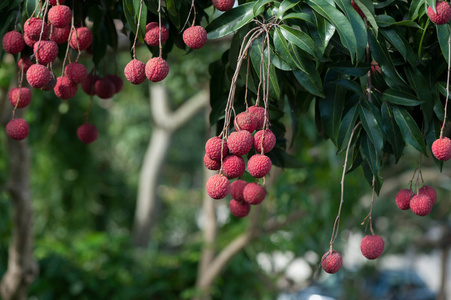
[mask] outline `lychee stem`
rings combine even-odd
[[[85,123],[88,123],[89,114],[92,106],[92,95],[90,95],[89,98],[89,104],[87,110],[84,115],[85,117]]]
[[[161,39],[161,31],[162,27],[161,20],[161,0],[159,0],[158,3],[158,9],[159,25],[159,57],[162,57],[162,51],[163,51]]]
[[[249,51],[246,53],[247,57],[247,66],[246,77],[245,94],[245,99],[246,111],[248,111],[248,107],[249,108],[247,99],[248,95],[248,82],[250,70],[250,58]]]
[[[42,37],[44,29],[45,21],[45,15],[47,14],[48,4],[49,6],[48,2],[45,2],[44,4],[45,10],[44,15],[42,21],[41,30],[38,42],[37,48],[34,54],[35,58],[36,58],[36,62],[37,64],[39,63],[38,59],[39,59],[37,54],[39,50]]]
[[[14,27],[14,30],[17,31],[17,24],[19,19],[19,15],[21,14],[22,3],[18,5],[20,6],[19,7],[18,12],[16,16]]]
[[[41,0],[39,0],[39,1],[36,6],[33,12],[28,20],[28,26],[30,23],[32,17],[33,19],[35,12],[36,14],[37,9],[41,2]]]
[[[71,23],[71,27],[68,38],[67,43],[66,51],[62,66],[62,76],[66,75],[65,74],[65,69],[66,59],[69,58],[69,62],[71,61],[69,52],[69,48],[71,37],[74,31],[76,30],[74,24],[74,15],[72,12]],[[77,45],[78,43],[78,38],[77,40]],[[74,7],[71,8],[74,10]],[[78,59],[77,60],[78,62]]]
[[[137,39],[139,32],[139,28],[141,16],[142,8],[143,4],[143,0],[140,0],[140,4],[137,23],[137,28],[135,34],[134,42],[132,46],[133,55],[133,59],[136,59],[136,45]]]
[[[443,135],[444,128],[446,123],[447,115],[447,109],[449,97],[449,89],[451,62],[451,32],[448,41],[448,64],[447,73],[446,98],[444,112],[444,118],[441,129],[440,134],[440,139],[442,139]]]
[[[375,235],[372,225],[372,211],[374,202],[375,194],[375,175],[373,175],[372,184],[372,198],[369,212],[367,216],[364,219],[361,224],[362,225],[364,225],[367,218],[369,219],[370,229],[372,235]]]

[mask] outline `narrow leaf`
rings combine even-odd
[[[402,107],[394,106],[393,109],[394,118],[400,129],[404,140],[426,156],[427,156],[426,148],[424,139],[418,126],[409,113]]]

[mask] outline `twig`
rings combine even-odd
[[[136,59],[136,45],[137,39],[139,32],[139,28],[141,16],[142,8],[143,4],[143,0],[140,0],[140,5],[139,10],[137,23],[137,27],[135,35],[134,42],[132,46],[133,55],[133,59]]]
[[[447,74],[447,78],[446,93],[447,91],[446,98],[444,112],[444,118],[440,132],[440,139],[442,139],[443,135],[444,128],[446,123],[447,115],[447,109],[450,92],[449,91],[450,76],[451,68],[451,32],[448,41],[448,63]]]

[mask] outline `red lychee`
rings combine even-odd
[[[327,251],[322,257],[321,261],[321,265],[324,271],[328,273],[333,274],[339,271],[342,266],[343,262],[342,263],[342,258],[339,252],[338,252],[334,250],[332,251]]]
[[[251,134],[256,129],[257,125],[257,120],[252,113],[247,112],[243,112],[241,113],[240,113],[236,116],[234,124],[237,131],[244,130],[248,130]]]
[[[168,64],[163,58],[159,57],[154,57],[147,62],[145,68],[146,77],[151,81],[154,82],[158,82],[164,79],[165,79],[169,72],[169,66]]]
[[[431,199],[433,206],[436,202],[437,196],[437,194],[434,188],[426,185],[419,189],[419,194],[423,194],[427,196]]]
[[[50,74],[50,79],[48,83],[43,87],[42,86],[41,90],[46,91],[52,91],[56,85],[57,80],[56,77],[55,73],[51,71]]]
[[[86,123],[85,123],[77,128],[77,135],[80,141],[81,141],[86,144],[92,143],[93,142],[97,139],[98,135],[98,130],[96,126],[92,124]]]
[[[84,92],[88,95],[95,95],[95,83],[101,78],[97,75],[89,74],[86,77],[86,78],[82,83],[81,85]]]
[[[61,4],[62,4],[66,1],[64,0],[58,0],[60,1],[56,0],[49,0],[49,4],[55,6],[53,5],[57,5],[58,3]]]
[[[86,79],[87,75],[87,70],[85,66],[84,65],[77,62],[72,62],[65,67],[65,74],[69,80],[70,80],[74,83],[81,83]]]
[[[240,218],[246,217],[250,212],[251,208],[250,204],[244,202],[240,202],[234,199],[232,199],[229,203],[229,208],[232,214],[237,217]]]
[[[24,26],[24,34],[25,34],[31,39],[35,41],[38,41],[40,37],[41,33],[42,24],[43,20],[35,17],[34,17],[25,21]],[[45,40],[48,39],[49,33],[49,27],[44,21],[44,28],[43,26],[42,36],[41,40]]]
[[[32,48],[34,47],[34,44],[38,41],[33,40],[25,33],[23,37],[24,39],[25,44],[29,47]]]
[[[68,41],[69,36],[71,29],[71,27],[58,28],[54,27],[53,26],[53,30],[49,39],[54,41],[58,44],[62,44]]]
[[[61,77],[57,77],[57,81],[55,87],[54,86],[54,91],[57,97],[61,99],[66,100],[73,98],[77,92],[78,88],[78,85],[74,83],[66,76],[59,76]]]
[[[2,41],[2,45],[5,51],[14,55],[17,54],[23,50],[25,46],[25,43],[22,34],[16,31],[8,31],[3,37]]]
[[[235,0],[212,0],[213,4],[215,8],[221,11],[226,11],[230,10],[233,6],[235,2]]]
[[[217,161],[210,159],[208,155],[206,153],[204,156],[204,165],[210,170],[219,170],[221,166],[221,163],[218,161]]]
[[[207,40],[207,33],[205,29],[201,26],[194,26],[187,28],[183,33],[183,39],[185,44],[189,47],[193,49],[198,49],[202,47],[203,47]]]
[[[76,50],[78,49],[83,50],[84,50],[90,46],[92,42],[93,38],[93,36],[89,29],[86,27],[79,27],[71,33],[70,40],[69,45],[70,43],[70,47]]]
[[[23,68],[23,71],[26,73],[31,65],[34,64],[28,59],[29,58],[25,56],[20,59],[19,58],[18,64],[18,68],[21,69]]]
[[[245,170],[245,164],[244,159],[240,156],[229,154],[224,158],[223,163],[223,169],[224,174],[227,178],[231,179],[239,177],[243,175]]]
[[[49,63],[54,61],[58,55],[58,47],[55,41],[48,40],[50,41],[43,41],[37,42],[35,43],[33,48],[36,55],[36,62],[43,65],[47,65]]]
[[[433,205],[432,201],[427,195],[423,194],[417,194],[411,199],[410,204],[410,208],[416,215],[423,216],[427,215],[431,212]]]
[[[28,135],[30,130],[29,125],[24,119],[18,118],[20,119],[14,119],[8,122],[6,126],[6,132],[9,137],[15,140],[21,140],[25,139]]]
[[[251,149],[253,145],[253,137],[251,133],[245,130],[239,130],[241,131],[232,132],[227,139],[228,147],[231,153],[238,155],[244,155],[248,153]]]
[[[230,192],[232,198],[239,202],[245,202],[243,192],[245,187],[248,183],[244,180],[239,179],[231,183]]]
[[[114,83],[115,89],[115,94],[119,93],[122,90],[123,86],[123,82],[122,78],[117,75],[113,74],[108,74],[110,75],[105,76],[105,79],[107,79]]]
[[[115,87],[113,82],[106,78],[102,78],[104,79],[97,80],[95,84],[95,93],[99,98],[103,99],[107,99],[112,98],[115,92]]]
[[[353,7],[356,11],[361,17],[363,20],[366,17],[362,10],[359,7],[354,1],[355,0],[351,0],[351,3]]]
[[[396,204],[400,209],[405,210],[409,209],[410,207],[410,202],[414,194],[411,189],[403,189],[399,191],[396,196]]]
[[[244,187],[243,191],[243,195],[244,201],[248,203],[253,205],[257,205],[261,203],[264,200],[266,196],[266,189],[262,186],[256,183],[249,183]]]
[[[257,124],[256,129],[257,130],[261,130],[266,125],[265,122],[265,109],[262,107],[256,105],[248,108],[248,112],[252,114],[256,119]],[[267,111],[266,116],[267,122],[269,122],[269,114]]]
[[[144,39],[145,42],[150,46],[159,46],[159,24],[155,22],[152,22],[146,25],[146,33]],[[161,26],[161,42],[162,44],[166,42],[169,36],[169,33],[165,26]]]
[[[440,138],[434,141],[432,145],[432,152],[433,154],[438,160],[445,161],[449,160],[451,157],[451,140],[447,137],[445,137],[440,139]]]
[[[376,235],[367,235],[362,239],[360,247],[362,254],[368,259],[372,260],[378,258],[382,253],[384,249],[384,242],[382,238],[380,236]]]
[[[8,95],[10,103],[14,107],[15,107],[17,103],[17,108],[24,108],[29,105],[32,99],[32,94],[30,89],[26,87],[17,88],[19,87],[17,87],[10,90]]]
[[[430,5],[427,10],[427,12],[429,17],[432,22],[438,25],[442,25],[448,23],[451,17],[451,8],[448,2],[444,1],[440,1],[436,2],[436,14]]]
[[[230,183],[228,179],[224,176],[219,174],[218,174],[211,176],[207,181],[206,185],[206,189],[209,196],[214,199],[220,199],[224,198],[229,194],[230,188]]]
[[[265,130],[261,130],[255,133],[254,138],[254,147],[257,153],[261,153],[262,148],[261,145],[263,145],[264,154],[265,153],[271,151],[274,147],[276,143],[276,138],[273,132],[269,129]],[[263,142],[262,144],[262,140],[263,138]]]
[[[268,156],[259,154],[254,154],[248,161],[248,171],[253,177],[257,178],[261,178],[267,175],[270,171],[272,166],[272,162]]]
[[[146,72],[145,74],[146,65],[142,62],[136,59],[131,60],[126,66],[124,70],[124,74],[127,80],[133,84],[138,85],[136,84],[141,84],[146,78]]]
[[[70,26],[71,22],[72,13],[71,9],[67,6],[63,5],[57,5],[49,9],[48,14],[48,19],[49,23],[55,27],[60,28],[62,28]]]
[[[50,71],[44,66],[39,64],[34,64],[29,67],[29,68],[26,74],[27,80],[30,85],[34,88],[41,88],[45,86],[49,81],[51,77]]]
[[[209,157],[211,159],[216,161],[220,161],[221,159],[221,148],[222,150],[222,158],[226,158],[225,157],[228,153],[228,146],[226,141],[224,141],[219,137],[212,137],[206,142],[205,149],[206,153]]]

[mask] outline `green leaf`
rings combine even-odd
[[[327,83],[325,90],[325,99],[318,99],[319,106],[321,118],[325,131],[328,137],[336,144],[339,129],[342,115],[344,107],[346,100],[346,89],[338,85]]]
[[[376,21],[378,26],[382,28],[391,26],[392,25],[397,21],[392,17],[388,15],[382,14],[380,15],[376,15]]]
[[[374,13],[374,6],[372,2],[373,1],[365,1],[364,0],[365,4],[363,3],[359,0],[356,0],[354,1],[362,11],[366,17],[368,22],[369,22],[376,33],[377,36],[378,32],[378,25],[375,18]]]
[[[311,15],[304,13],[290,13],[288,14],[283,16],[282,20],[295,19],[303,20],[310,23],[314,25],[315,23],[315,22]]]
[[[418,126],[409,113],[402,107],[394,106],[393,109],[394,118],[400,129],[405,142],[411,145],[426,156],[427,156],[425,142],[420,130]]]
[[[253,1],[236,7],[224,13],[217,18],[213,20],[206,28],[207,34],[208,39],[215,39],[223,37],[232,33],[236,31],[252,21],[254,17],[253,8],[255,1]]]
[[[356,66],[355,66],[349,61],[343,61],[332,65],[331,68],[336,71],[343,74],[352,76],[359,77],[366,75],[370,69],[371,65],[367,63],[360,63]]]
[[[177,8],[176,5],[176,0],[166,0],[166,7],[169,14],[173,16],[177,16],[178,14]]]
[[[300,3],[300,0],[284,0],[280,5],[278,10],[277,17],[280,18],[284,15],[286,11],[295,6],[299,3]],[[284,17],[281,19],[285,19],[285,17]]]
[[[416,67],[417,63],[417,58],[412,48],[408,42],[402,36],[397,33],[394,29],[389,28],[387,29],[381,29],[381,31],[380,31],[384,36],[390,43],[391,45],[399,51],[404,58],[412,67]]]
[[[273,0],[259,0],[254,4],[253,8],[253,12],[254,16],[256,16],[260,14],[264,11],[265,5],[269,3],[275,1]]]
[[[445,59],[448,64],[448,60],[449,56],[449,47],[448,42],[450,35],[450,26],[449,24],[445,24],[443,25],[438,25],[436,26],[438,39],[443,56]]]
[[[286,40],[282,34],[280,28],[276,27],[274,32],[273,39],[274,47],[275,51],[279,58],[292,67],[290,68],[285,68],[285,66],[278,66],[273,60],[273,62],[277,68],[284,70],[290,70],[297,69],[297,66],[293,59],[292,55],[288,47],[288,44]]]
[[[373,176],[375,176],[375,191],[377,195],[379,195],[381,188],[383,184],[383,178],[378,174],[373,174],[370,166],[367,160],[363,160],[362,163],[362,167],[364,174],[365,179],[366,179],[370,186],[372,188]]]
[[[363,93],[361,86],[355,81],[348,79],[340,79],[332,81],[329,83],[341,85],[342,86],[353,92],[359,96],[361,96]]]
[[[425,0],[412,0],[409,10],[409,18],[412,20],[414,20],[418,18],[420,10],[424,7],[424,4]]]
[[[382,160],[380,156],[381,152],[377,150],[371,140],[368,136],[367,134],[362,134],[361,139],[361,144],[360,149],[369,166],[371,169],[372,174],[376,175],[378,174],[382,164]]]
[[[364,129],[371,141],[375,146],[377,151],[382,151],[383,146],[384,142],[384,136],[380,125],[378,121],[379,117],[376,117],[372,109],[367,108],[365,105],[361,105],[359,115]]]
[[[387,89],[383,94],[383,98],[387,101],[391,103],[396,104],[407,106],[415,106],[419,105],[424,101],[420,101],[416,96],[409,93],[398,90],[391,89]]]
[[[381,109],[382,121],[383,119],[382,127],[388,142],[391,146],[397,163],[402,155],[402,154],[405,147],[405,143],[403,139],[399,128],[394,118],[391,106],[385,102],[382,105]]]
[[[425,0],[425,5],[426,5],[425,7],[426,11],[429,6],[432,7],[433,10],[436,14],[436,0]]]
[[[340,152],[346,149],[347,145],[349,142],[350,136],[355,125],[357,119],[359,115],[359,105],[354,105],[344,116],[342,121],[341,121],[338,133],[337,140],[337,146],[338,152]]]
[[[302,50],[306,52],[312,56],[314,58],[316,58],[316,47],[314,42],[310,37],[309,35],[301,31],[294,29],[291,28],[285,25],[280,25],[280,28],[281,32],[286,39],[290,42],[294,44]]]
[[[144,43],[144,37],[146,30],[147,10],[145,5],[143,3],[140,19],[138,33],[136,32],[137,28],[140,6],[140,0],[123,0],[123,7],[125,16],[128,24],[129,24],[130,28],[135,35],[137,34],[140,41]]]

